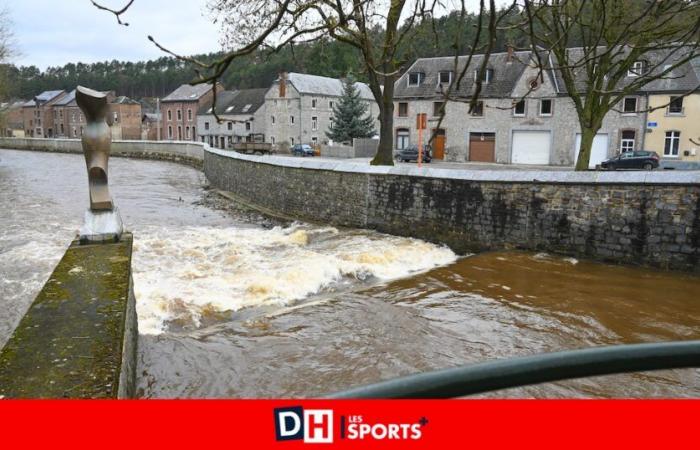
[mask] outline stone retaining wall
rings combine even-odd
[[[344,226],[368,228],[397,235],[411,236],[445,244],[459,252],[467,252],[513,248],[550,252],[599,260],[698,272],[700,256],[700,174],[696,172],[624,172],[480,171],[420,168],[413,166],[377,167],[343,161],[337,162],[287,157],[239,155],[206,148],[204,155],[204,171],[212,186],[230,192],[247,202],[300,219]]]

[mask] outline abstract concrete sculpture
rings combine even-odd
[[[87,123],[82,136],[82,145],[87,167],[89,186],[90,208],[85,214],[85,222],[80,232],[80,237],[82,242],[109,241],[119,240],[123,229],[122,222],[118,211],[115,207],[109,192],[108,179],[108,162],[111,145],[111,132],[106,122],[106,118],[108,107],[106,94],[83,87],[79,85],[76,90],[76,100],[77,104],[85,116]]]

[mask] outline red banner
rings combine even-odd
[[[700,441],[697,429],[700,418],[700,400],[644,401],[551,400],[547,401],[521,400],[377,401],[340,400],[336,401],[256,400],[208,401],[0,401],[0,427],[3,448],[140,449],[278,448],[289,449],[306,447],[319,448],[506,448],[511,449],[698,448]]]

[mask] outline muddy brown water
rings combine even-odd
[[[134,270],[139,316],[139,396],[144,397],[269,397],[316,396],[405,374],[494,359],[609,344],[700,339],[700,278],[693,275],[610,265],[550,255],[521,252],[500,252],[461,257],[431,244],[364,231],[271,222],[255,214],[228,207],[202,189],[205,180],[199,171],[175,164],[114,158],[109,163],[114,198],[135,238]],[[81,156],[0,150],[0,346],[4,343],[61,256],[78,227],[87,201],[85,166]],[[700,370],[689,369],[598,377],[525,387],[489,394],[500,397],[700,397]]]

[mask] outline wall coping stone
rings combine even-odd
[[[677,185],[693,185],[700,184],[700,171],[588,171],[584,172],[537,170],[514,170],[510,169],[498,170],[449,169],[411,166],[374,166],[353,161],[323,161],[307,158],[273,155],[250,155],[213,148],[205,144],[201,144],[206,152],[230,158],[274,166],[361,174],[394,175],[442,179],[450,179],[489,182],[576,184]]]

